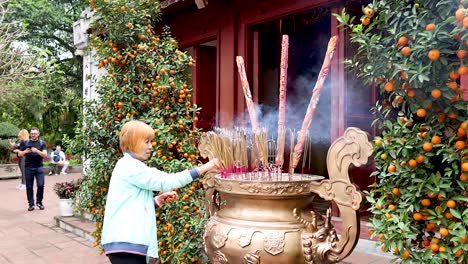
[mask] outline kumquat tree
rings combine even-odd
[[[468,51],[468,16],[467,3],[453,0],[376,0],[364,8],[360,21],[343,10],[342,14],[335,14],[342,29],[347,31],[351,42],[356,44],[356,53],[346,63],[347,67],[368,85],[379,90],[379,98],[373,110],[376,116],[374,123],[380,134],[375,137],[375,175],[377,180],[366,198],[373,205],[370,209],[373,215],[371,220],[372,236],[379,238],[383,250],[391,252],[404,263],[468,263],[468,152],[467,148],[468,102],[462,98],[465,91],[461,86],[461,79],[468,77],[467,55]]]
[[[117,161],[122,155],[119,149],[118,134],[123,124],[129,120],[139,119],[153,127],[156,135],[153,145],[153,154],[146,164],[168,172],[175,172],[190,168],[196,164],[199,153],[195,144],[200,135],[200,130],[194,127],[199,110],[192,102],[192,88],[189,82],[189,69],[196,63],[185,52],[178,50],[178,43],[171,35],[167,27],[157,30],[160,21],[160,9],[158,1],[90,0],[90,8],[95,11],[96,18],[91,26],[90,39],[99,59],[98,68],[104,68],[106,73],[101,76],[96,88],[98,99],[87,103],[84,112],[84,125],[82,131],[84,136],[86,157],[90,161],[85,180],[80,188],[78,208],[91,214],[96,222],[96,228],[92,235],[96,238],[94,246],[101,248],[100,241],[107,192],[112,171]],[[180,197],[174,204],[165,204],[157,210],[159,251],[160,258],[163,263],[201,263],[201,237],[206,217],[203,205],[203,190],[199,181],[177,191]]]

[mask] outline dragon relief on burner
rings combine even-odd
[[[314,211],[309,211],[312,215],[312,220],[308,221],[298,214],[296,207],[293,211],[293,213],[296,218],[305,228],[301,237],[302,239],[302,244],[303,252],[306,264],[325,264],[338,262],[339,260],[333,252],[337,245],[338,239],[336,232],[331,222],[331,210],[328,208],[326,217],[323,222],[321,215],[317,216]]]

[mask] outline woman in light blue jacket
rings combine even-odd
[[[202,174],[216,168],[218,163],[216,159],[196,168],[173,174],[169,174],[148,166],[142,162],[150,158],[152,147],[152,141],[155,135],[153,129],[142,121],[128,121],[122,128],[119,134],[120,148],[125,155],[117,163],[113,171],[110,182],[105,211],[101,242],[105,253],[113,264],[152,263],[159,263],[155,208],[167,200],[174,200],[177,194],[169,191],[182,187],[196,179]],[[166,192],[153,199],[152,191]]]

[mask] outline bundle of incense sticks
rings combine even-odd
[[[280,75],[279,98],[278,126],[277,150],[276,151],[276,164],[282,166],[284,161],[284,152],[286,131],[285,130],[286,103],[287,79],[288,57],[289,39],[287,35],[283,35],[282,38],[281,61],[280,66]]]
[[[249,167],[248,156],[248,148],[246,132],[247,131],[236,128],[234,132],[235,133],[233,139],[235,146],[236,153],[235,154],[234,159],[237,163],[237,164],[243,168],[247,169]]]
[[[289,173],[283,175],[282,170],[282,166],[277,164],[274,159],[268,160],[268,153],[274,153],[276,147],[273,139],[267,140],[268,136],[268,131],[264,128],[259,129],[254,133],[250,130],[242,128],[229,129],[219,128],[214,128],[214,130],[203,134],[200,140],[200,145],[203,145],[203,151],[205,155],[211,158],[219,158],[221,165],[221,177],[225,178],[258,181],[274,181],[293,180],[294,168],[292,165],[294,158],[294,153],[290,150],[289,165]],[[304,144],[305,148],[304,154],[302,157],[302,172],[303,174],[307,161],[310,169],[311,145],[310,135],[308,133]],[[289,149],[293,150],[295,146],[296,130],[288,130],[290,143]]]
[[[268,164],[268,135],[267,131],[264,127],[263,129],[259,129],[258,131],[254,132],[254,137],[255,145],[258,151],[258,155],[259,161],[261,164],[261,166],[264,166]]]
[[[323,64],[319,74],[317,81],[313,90],[311,99],[302,124],[301,130],[299,131],[298,140],[296,145],[294,149],[294,154],[292,167],[296,168],[302,154],[305,140],[307,134],[313,118],[320,96],[322,90],[330,68],[332,58],[337,46],[338,38],[337,36],[333,36],[329,41]]]
[[[263,168],[269,168],[268,159],[268,134],[266,129],[264,128],[258,130],[252,134],[247,133],[245,130],[238,129],[232,130],[219,128],[215,128],[214,131],[207,132],[202,137],[200,141],[204,146],[204,151],[209,153],[209,157],[214,157],[219,159],[221,164],[221,171],[226,175],[234,173],[243,173],[248,171],[250,166],[253,170],[263,170]],[[249,153],[251,158],[250,165],[248,161]],[[261,175],[257,173],[256,175]]]
[[[226,157],[226,156],[223,149],[222,143],[223,143],[219,136],[215,132],[211,131],[210,131],[203,136],[204,140],[208,143],[206,143],[210,148],[211,152],[213,156],[214,157],[218,158],[221,164],[221,168],[224,169],[229,167],[229,157]]]

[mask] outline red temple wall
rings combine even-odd
[[[209,40],[216,39],[218,58],[216,94],[218,99],[216,103],[218,112],[217,125],[222,126],[231,126],[238,115],[244,113],[245,105],[244,97],[235,62],[235,57],[239,55],[243,56],[247,67],[251,66],[249,54],[249,44],[247,40],[247,28],[253,25],[320,6],[326,5],[331,7],[332,12],[337,12],[341,9],[338,1],[327,1],[323,0],[313,1],[302,0],[294,1],[281,0],[273,1],[242,1],[210,1],[208,5],[202,9],[187,8],[164,16],[163,21],[171,27],[172,34],[178,39],[182,48],[189,47]],[[330,78],[332,83],[331,110],[331,121],[330,137],[332,141],[342,135],[346,127],[353,125],[361,128],[369,123],[370,116],[357,114],[353,114],[346,105],[354,102],[347,102],[346,98],[351,97],[347,88],[348,78],[342,63],[347,51],[347,45],[345,41],[340,41],[338,48],[332,63]],[[368,177],[372,170],[372,166],[359,170],[353,169],[350,173],[361,189],[367,189],[368,185],[372,183],[373,179]],[[341,40],[345,40],[345,35],[336,28],[337,21],[331,17],[331,34],[339,36]],[[373,102],[368,102],[363,108],[373,104]],[[252,93],[254,97],[258,92],[253,89]],[[252,87],[252,76],[248,76]],[[370,127],[363,128],[371,133]],[[195,82],[195,89],[200,89]],[[369,98],[375,98],[372,93]],[[368,89],[370,94],[372,89]]]

